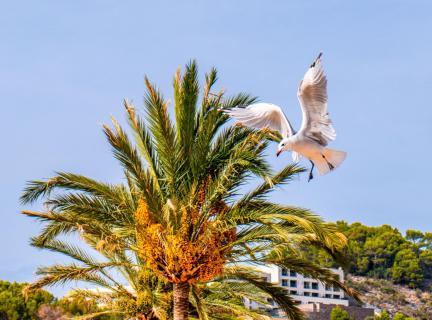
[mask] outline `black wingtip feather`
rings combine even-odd
[[[315,60],[310,66],[310,68],[316,67],[315,66],[318,60],[322,57],[323,53],[321,51]]]

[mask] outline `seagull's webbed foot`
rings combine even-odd
[[[308,182],[310,182],[313,178],[313,170],[315,165],[314,164],[312,161],[310,161],[312,165],[309,173]]]

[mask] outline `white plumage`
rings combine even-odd
[[[227,114],[236,119],[241,123],[246,126],[257,128],[268,128],[277,131],[281,134],[282,139],[278,146],[277,155],[284,151],[292,151],[294,161],[299,161],[301,155],[309,159],[312,163],[312,167],[309,176],[309,180],[313,178],[312,171],[316,165],[320,174],[325,174],[331,171],[342,163],[346,157],[346,153],[342,151],[333,150],[326,147],[329,142],[335,140],[336,134],[327,110],[327,80],[322,67],[321,58],[321,52],[305,74],[299,86],[297,95],[301,106],[303,117],[301,128],[298,132],[295,132],[282,110],[279,106],[267,103],[258,103],[250,105],[245,108],[237,107],[231,109],[225,110]]]

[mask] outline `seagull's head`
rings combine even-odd
[[[289,138],[285,138],[283,139],[282,139],[278,146],[276,154],[276,156],[278,156],[284,151],[291,151],[292,149],[292,143]]]

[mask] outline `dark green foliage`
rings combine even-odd
[[[420,260],[412,249],[407,248],[400,251],[396,254],[395,260],[390,272],[390,276],[395,282],[409,285],[411,287],[415,287],[422,283],[423,277],[422,270],[420,266]]]
[[[37,319],[36,314],[40,306],[54,301],[53,295],[44,290],[38,290],[29,294],[26,300],[22,292],[23,288],[28,284],[22,283],[12,283],[5,281],[0,281],[0,315],[3,313],[7,315],[7,320],[24,320]]]
[[[414,318],[410,317],[407,316],[399,312],[398,312],[394,315],[393,320],[414,320]]]
[[[349,314],[344,310],[338,306],[337,306],[333,308],[330,315],[330,320],[350,320]]]
[[[51,293],[41,289],[28,293],[26,298],[23,294],[23,289],[29,284],[25,283],[12,283],[0,280],[0,320],[66,320],[72,317],[85,315],[104,311],[97,304],[96,300],[83,296],[76,296],[66,297],[59,300],[55,299]],[[117,317],[106,315],[103,315],[93,318],[99,320],[108,320],[121,319]]]
[[[407,230],[405,238],[397,229],[388,225],[384,225],[377,227],[370,227],[357,223],[349,224],[343,221],[338,221],[337,224],[340,230],[346,235],[349,240],[347,251],[350,262],[349,270],[351,274],[392,280],[395,283],[407,285],[413,288],[424,286],[426,280],[432,279],[432,233],[428,232],[424,233],[414,230]],[[334,266],[334,260],[327,254],[321,250],[314,252],[314,255],[322,265],[329,266]]]
[[[379,315],[375,316],[375,320],[391,320],[390,317],[390,316],[386,310],[383,310]]]
[[[391,318],[389,314],[386,310],[384,310],[378,315],[377,315],[370,320],[414,320],[414,318],[407,316],[402,313],[398,312]]]

